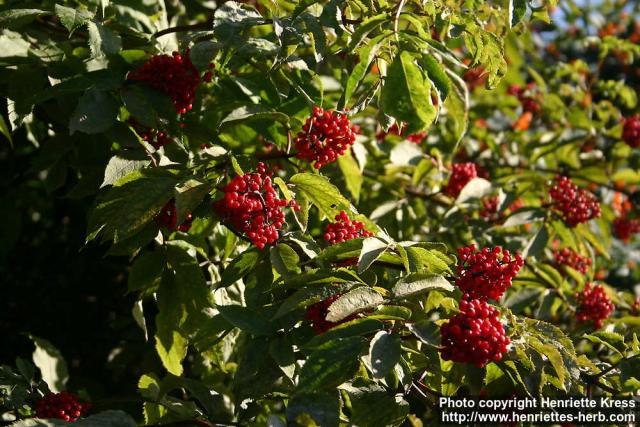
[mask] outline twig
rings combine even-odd
[[[393,24],[393,28],[396,39],[399,43],[399,40],[398,29],[401,12],[405,4],[406,0],[400,0],[397,7],[395,16]]]
[[[157,38],[167,34],[181,32],[203,30],[211,29],[213,26],[213,20],[208,20],[210,21],[195,24],[175,26],[176,27],[171,27],[158,31],[152,37]]]

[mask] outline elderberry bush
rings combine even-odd
[[[440,424],[439,397],[626,397],[639,394],[640,172],[640,5],[635,2],[519,1],[257,0],[245,1],[12,0],[0,2],[0,144],[3,228],[0,240],[0,273],[6,294],[0,300],[0,422],[17,427],[75,422],[79,425],[412,426]]]

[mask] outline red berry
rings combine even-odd
[[[533,114],[537,113],[541,110],[540,99],[540,94],[535,83],[531,82],[523,88],[518,85],[513,85],[509,87],[508,92],[509,94],[517,97],[521,104],[522,108],[524,112],[529,112]]]
[[[604,319],[608,318],[615,308],[613,304],[605,292],[603,287],[600,285],[593,287],[591,283],[586,283],[584,290],[580,293],[576,294],[576,298],[578,299],[578,307],[576,315],[578,321],[583,322],[592,321],[596,329],[600,328]]]
[[[214,209],[228,225],[245,234],[255,245],[261,249],[278,239],[278,231],[284,225],[284,215],[283,208],[287,206],[296,206],[294,201],[289,202],[279,199],[276,191],[272,184],[271,177],[272,173],[267,171],[266,167],[263,163],[259,163],[256,172],[234,177],[224,188],[225,197],[214,204]]]
[[[636,234],[640,232],[640,220],[636,219],[630,219],[625,216],[621,216],[614,219],[613,224],[613,230],[614,234],[617,238],[626,242],[631,239],[632,235]]]
[[[350,122],[345,114],[338,113],[330,110],[326,111],[319,107],[314,107],[312,116],[307,119],[302,129],[298,134],[294,141],[298,152],[297,157],[314,163],[314,168],[319,169],[323,166],[336,160],[339,156],[343,155],[346,151],[355,141],[355,135]]]
[[[141,139],[150,144],[156,149],[166,145],[172,142],[172,139],[164,131],[151,128],[140,123],[133,118],[129,118],[128,122],[139,136]]]
[[[325,229],[324,238],[330,245],[341,243],[345,241],[361,237],[370,237],[374,234],[364,228],[364,223],[355,220],[351,220],[345,211],[341,211],[335,218],[337,222],[328,224]]]
[[[623,119],[623,128],[622,139],[630,146],[635,148],[640,147],[640,115],[634,115]]]
[[[77,421],[81,416],[87,413],[92,405],[80,403],[76,395],[64,391],[59,393],[49,393],[37,402],[35,408],[37,418],[48,419],[53,418],[73,422]]]
[[[582,273],[582,274],[586,274],[589,268],[592,264],[591,258],[581,255],[575,251],[569,248],[563,248],[562,250],[556,251],[555,250],[553,254],[557,265],[565,265],[570,267]]]
[[[191,228],[191,224],[193,221],[193,216],[191,213],[187,213],[184,221],[181,225],[177,226],[177,214],[175,202],[172,198],[162,209],[156,218],[156,220],[159,224],[166,227],[172,231],[176,230],[186,232]]]
[[[342,295],[338,294],[330,297],[324,300],[307,307],[306,311],[305,318],[311,322],[314,330],[317,335],[321,334],[338,325],[357,318],[356,314],[347,317],[338,322],[331,322],[326,320],[329,309],[329,306]]]
[[[474,299],[500,299],[504,293],[512,284],[512,280],[524,264],[522,257],[517,253],[513,259],[509,251],[500,247],[490,248],[486,247],[478,251],[474,245],[458,249],[458,255],[459,259],[457,269],[458,278],[455,283],[465,294]]]
[[[499,313],[497,309],[482,300],[466,299],[460,300],[460,313],[450,318],[448,322],[441,326],[441,346],[440,351],[443,359],[463,363],[469,363],[481,368],[491,361],[500,361],[508,349],[510,342],[499,319]]]
[[[451,175],[447,184],[443,189],[444,193],[451,197],[456,198],[467,183],[478,176],[476,164],[471,162],[467,163],[460,163],[452,165]]]
[[[151,87],[169,96],[174,104],[175,109],[178,114],[183,114],[192,109],[192,105],[195,98],[196,90],[200,82],[200,75],[190,59],[188,48],[182,56],[176,51],[172,56],[166,55],[156,55],[152,57],[139,68],[129,73],[128,80],[144,82]]]
[[[594,195],[587,191],[576,186],[568,177],[562,176],[556,176],[556,184],[549,191],[549,195],[554,201],[553,205],[556,210],[562,217],[565,223],[571,227],[574,227],[591,219],[599,217],[601,213],[600,207],[598,202]]]
[[[507,211],[514,212],[523,207],[523,203],[521,199],[516,200],[502,212],[498,215],[499,200],[499,196],[495,195],[496,196],[491,196],[481,199],[482,207],[479,213],[480,216],[490,221],[496,221],[501,219],[505,217]]]
[[[463,78],[467,84],[470,91],[472,91],[476,88],[480,86],[484,86],[488,80],[489,74],[482,65],[480,65],[469,69],[463,74]]]

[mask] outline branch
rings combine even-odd
[[[213,28],[213,21],[212,19],[206,22],[187,25],[183,25],[172,27],[167,28],[159,31],[154,34],[153,37],[157,38],[167,34],[179,32],[206,30]]]

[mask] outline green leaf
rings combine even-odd
[[[527,0],[509,0],[509,6],[508,11],[509,9],[510,26],[514,27],[521,22],[525,15],[527,11]]]
[[[358,318],[348,322],[342,323],[332,328],[323,334],[315,336],[304,345],[304,349],[313,349],[327,342],[341,338],[359,336],[366,336],[381,330],[384,329],[385,325],[381,320],[366,317],[364,318]]]
[[[337,161],[339,167],[344,177],[347,189],[356,201],[359,199],[361,189],[364,179],[361,171],[356,161],[353,157],[350,152],[348,152],[338,158]]]
[[[374,378],[384,378],[394,367],[400,361],[401,351],[401,341],[399,336],[385,331],[380,331],[372,338],[369,349],[369,356],[371,368]]]
[[[491,89],[496,87],[499,82],[506,73],[507,69],[507,64],[504,55],[504,49],[502,40],[496,35],[485,30],[468,16],[466,23],[464,37],[466,47],[468,48],[473,60],[471,66],[482,65],[488,74],[487,86]]]
[[[37,16],[49,15],[51,12],[39,9],[21,9],[12,8],[0,12],[0,29],[11,28],[17,28],[27,24],[34,20]]]
[[[191,47],[190,52],[190,58],[195,67],[200,71],[204,71],[209,69],[209,65],[215,58],[220,49],[220,45],[214,42],[210,41],[203,41],[195,44]]]
[[[126,108],[137,121],[146,126],[156,129],[161,128],[169,122],[174,122],[176,118],[175,110],[169,97],[164,94],[140,84],[132,84],[124,87],[120,92],[121,100]]]
[[[421,342],[434,347],[439,347],[440,343],[440,330],[438,326],[434,321],[428,320],[424,320],[419,322],[408,324],[408,328]]]
[[[409,403],[401,398],[397,398],[382,387],[377,385],[372,385],[364,387],[354,387],[349,385],[341,386],[341,389],[347,391],[351,404],[352,415],[350,419],[351,424],[361,427],[377,427],[381,426],[390,427],[396,427],[402,425],[409,413],[410,407]]]
[[[456,199],[456,204],[463,204],[468,202],[472,200],[476,200],[482,198],[491,194],[493,190],[492,184],[488,180],[481,178],[476,177],[470,180],[462,189]]]
[[[29,335],[29,337],[35,345],[35,350],[32,356],[33,363],[39,368],[42,378],[52,392],[58,392],[64,390],[69,377],[68,368],[66,363],[60,351],[50,342],[44,339]]]
[[[294,19],[307,9],[310,6],[319,2],[319,0],[300,0],[297,4],[291,15],[291,18]]]
[[[334,217],[339,214],[342,209],[349,212],[350,203],[330,181],[326,177],[319,175],[307,173],[300,173],[291,177],[289,182],[295,185],[295,189],[299,192],[318,208],[322,214],[326,216],[330,221],[334,221]]]
[[[325,320],[332,322],[338,322],[352,315],[375,307],[381,304],[384,300],[381,295],[371,288],[367,287],[359,287],[346,293],[341,296],[329,306],[328,313]]]
[[[280,275],[285,276],[295,273],[300,271],[298,265],[300,261],[298,254],[289,246],[283,243],[281,243],[274,246],[269,249],[270,256],[270,260],[273,267]]]
[[[88,23],[93,16],[88,10],[79,8],[72,8],[56,4],[55,7],[55,12],[61,23],[69,32],[71,34],[78,28]]]
[[[164,254],[159,251],[147,252],[135,259],[130,272],[128,282],[128,292],[140,291],[152,292],[159,287],[166,267],[166,260]]]
[[[340,401],[338,391],[336,390],[331,390],[324,393],[302,394],[296,394],[289,400],[286,411],[287,422],[291,425],[299,425],[303,423],[297,421],[310,418],[318,426],[335,427],[339,426]]]
[[[145,374],[140,377],[138,384],[138,390],[141,395],[145,400],[156,401],[160,400],[160,390],[161,386],[160,381],[155,374]]]
[[[100,188],[110,185],[112,185],[119,180],[131,173],[142,169],[150,164],[150,160],[134,160],[121,157],[116,155],[110,159],[105,170],[104,178]]]
[[[175,193],[176,221],[177,224],[182,224],[184,221],[188,213],[192,213],[198,206],[211,190],[211,185],[206,182],[193,178],[189,178],[175,186]]]
[[[254,247],[251,247],[233,260],[222,272],[220,286],[223,287],[229,286],[254,270],[261,258],[261,251]]]
[[[195,333],[206,320],[203,310],[209,306],[209,292],[204,277],[196,259],[185,250],[185,243],[180,241],[171,241],[166,244],[168,266],[170,270],[164,276],[157,293],[158,313],[156,317],[156,350],[165,368],[171,373],[179,376],[183,373],[182,361],[186,355],[189,336]]]
[[[365,239],[363,238],[359,238],[355,239],[351,239],[325,248],[315,259],[318,261],[334,262],[353,258],[359,256],[362,250],[362,246]]]
[[[216,9],[214,16],[214,24],[213,29],[218,39],[225,43],[234,42],[239,40],[244,30],[250,27],[264,22],[263,18],[254,8],[244,7],[240,3],[234,2],[226,2]]]
[[[236,327],[248,333],[259,336],[267,336],[271,335],[275,332],[269,320],[264,316],[246,307],[238,305],[230,305],[222,306],[218,305],[217,308],[222,316],[228,321]]]
[[[637,355],[630,358],[623,359],[619,364],[618,367],[620,370],[620,378],[623,383],[635,379],[636,381],[640,381],[640,359]]]
[[[407,140],[404,140],[392,148],[389,157],[391,164],[398,166],[415,166],[424,158],[424,154],[419,146]]]
[[[428,77],[434,84],[440,95],[443,101],[447,98],[451,90],[451,82],[449,78],[446,74],[441,63],[436,60],[432,55],[426,54],[423,55],[421,64],[427,73]]]
[[[89,134],[94,134],[101,133],[109,129],[115,124],[119,109],[119,106],[115,99],[106,91],[91,89],[86,92],[79,100],[77,107],[71,115],[69,125],[69,129],[71,134],[77,131]]]
[[[393,116],[396,120],[406,122],[408,134],[421,131],[429,127],[436,117],[436,112],[431,100],[431,85],[429,80],[425,78],[416,64],[413,56],[408,51],[401,51],[390,65],[381,96],[382,106],[384,113]]]
[[[12,147],[13,145],[13,141],[12,137],[11,132],[8,127],[4,118],[0,114],[0,134],[4,135],[9,142]]]
[[[359,357],[365,348],[366,340],[360,337],[350,337],[348,338],[339,338],[325,343],[318,347],[310,354],[301,370],[297,390],[301,394],[315,392],[322,389],[329,389],[334,388],[351,378],[358,368],[359,364]]]
[[[360,274],[365,271],[388,249],[389,245],[376,237],[368,237],[362,243],[362,249],[359,255],[358,262],[358,271]]]
[[[624,341],[624,337],[618,333],[612,332],[602,331],[598,331],[591,334],[585,334],[584,337],[590,341],[601,344],[607,347],[613,351],[618,354],[623,354],[627,350],[627,346]]]
[[[410,320],[412,316],[412,311],[408,307],[389,305],[385,305],[378,308],[370,314],[367,315],[368,318],[371,318],[383,320]]]
[[[279,335],[269,342],[269,353],[280,367],[287,377],[293,378],[295,374],[296,364],[296,358],[293,346],[286,336]]]
[[[561,354],[557,348],[550,344],[544,344],[534,337],[527,337],[527,343],[550,362],[562,386],[561,388],[565,390],[564,384],[568,373]]]
[[[285,299],[274,316],[274,319],[278,318],[298,308],[304,308],[317,302],[322,301],[334,295],[343,293],[353,286],[350,284],[339,283],[326,286],[312,285],[298,290],[293,294]]]
[[[502,225],[502,227],[510,227],[522,225],[527,224],[545,219],[547,213],[545,210],[538,208],[524,208],[519,210],[512,215],[510,215]]]
[[[219,127],[222,129],[236,124],[259,120],[278,121],[284,124],[289,124],[289,117],[285,114],[280,112],[268,110],[261,106],[255,105],[257,106],[245,106],[237,108],[227,115],[220,123]]]
[[[188,342],[187,336],[177,329],[186,316],[184,305],[174,303],[175,294],[179,292],[172,280],[164,280],[162,281],[158,294],[158,307],[159,311],[156,317],[156,332],[155,336],[156,346],[156,350],[163,364],[167,371],[175,375],[181,375],[183,371],[182,360],[186,357]]]
[[[196,247],[180,240],[172,240],[165,243],[168,266],[171,271],[171,276],[175,284],[172,297],[174,305],[182,305],[186,316],[175,326],[180,326],[186,335],[190,336],[197,332],[201,324],[209,318],[203,312],[212,306],[211,297],[203,272],[196,257]]]
[[[451,268],[448,266],[453,262],[448,256],[439,250],[435,249],[426,249],[422,247],[414,246],[410,246],[406,248],[407,258],[409,266],[409,270],[413,272],[427,272],[436,274],[451,273]]]
[[[402,299],[415,296],[433,290],[445,291],[450,292],[456,288],[442,276],[422,273],[412,273],[400,279],[393,287],[392,292],[394,298]]]
[[[159,211],[172,197],[174,188],[178,181],[174,175],[166,171],[160,170],[142,170],[130,174],[114,184],[112,188],[98,197],[96,204],[89,216],[88,232],[87,241],[91,241],[100,233],[111,239],[116,243],[134,235],[156,216]]]
[[[107,55],[117,54],[122,48],[122,39],[119,35],[103,25],[92,21],[88,22],[89,42],[89,46],[93,57],[95,58],[109,56]]]
[[[305,14],[303,18],[305,22],[306,30],[312,40],[313,53],[317,64],[321,63],[326,50],[326,36],[324,30],[317,17],[310,14]]]
[[[536,257],[540,256],[543,252],[550,238],[546,225],[543,224],[540,228],[538,232],[531,238],[523,250],[522,255],[523,259],[529,257]]]
[[[0,36],[0,58],[27,57],[30,51],[30,44],[18,33],[5,30]],[[11,116],[9,118],[15,131],[16,121]]]
[[[387,13],[384,13],[368,17],[361,22],[350,36],[350,40],[347,47],[347,51],[355,51],[358,47],[363,41],[369,33],[375,29],[382,24],[389,21],[389,16]]]

